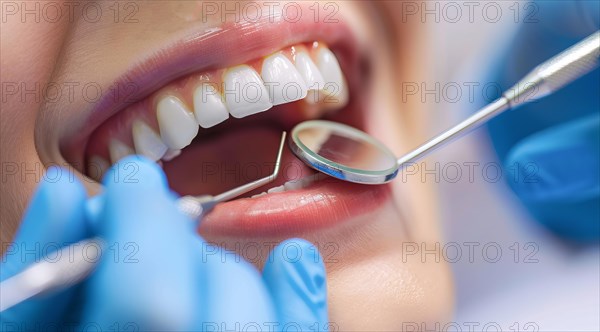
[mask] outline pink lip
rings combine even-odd
[[[163,86],[176,79],[198,71],[227,67],[259,58],[289,45],[311,41],[323,41],[340,56],[340,61],[349,81],[350,91],[355,91],[360,84],[356,73],[358,54],[352,32],[342,20],[332,23],[316,20],[313,15],[304,15],[296,22],[290,22],[274,17],[265,17],[258,22],[227,23],[222,26],[201,31],[191,26],[191,33],[183,33],[184,37],[159,48],[141,62],[135,65],[116,80],[110,93],[102,98],[87,114],[82,126],[70,128],[71,132],[64,136],[60,146],[71,162],[83,164],[83,157],[90,135],[106,120],[133,103],[144,99]],[[335,180],[323,180],[303,189],[249,199],[241,199],[219,205],[203,222],[201,228],[219,234],[258,235],[280,234],[305,230],[315,230],[374,210],[390,198],[389,186],[369,186],[346,183]],[[308,7],[313,3],[299,3],[305,13],[312,13]],[[135,91],[126,95],[118,88],[135,87]],[[343,121],[355,125],[356,118],[351,118]],[[363,106],[355,100],[355,104],[349,107],[355,109]]]
[[[364,185],[349,183],[325,176],[303,189],[270,194],[258,197],[238,199],[218,205],[201,223],[200,230],[203,234],[213,234],[237,236],[265,236],[290,235],[302,231],[315,231],[325,227],[329,227],[375,210],[388,200],[391,193],[388,185]],[[202,179],[178,179],[180,173],[168,168],[172,167],[180,170],[185,167],[192,167],[195,171],[182,173],[201,176],[202,166],[194,166],[194,155],[207,155],[208,151],[194,151],[175,160],[179,165],[164,165],[172,187],[182,194],[198,195],[207,193],[207,186],[201,185]],[[268,188],[280,186],[291,180],[297,180],[318,173],[297,158],[286,145],[280,165],[280,173],[273,182],[248,194],[250,196],[264,192]],[[263,153],[262,160],[271,160],[278,145],[281,133],[276,129],[253,128],[249,129],[257,132],[251,136],[256,140],[264,143],[266,149]],[[249,135],[241,131],[232,131],[225,136],[226,142],[216,142],[210,147],[218,149],[218,145],[231,145],[244,140]],[[211,175],[223,182],[227,180],[226,172]],[[245,177],[229,187],[237,186],[254,179]],[[189,147],[189,149],[203,149],[198,145]],[[242,166],[238,174],[245,174]],[[249,142],[256,149],[256,142]],[[228,169],[225,165],[219,169]],[[217,194],[221,191],[210,193]]]
[[[343,182],[331,178],[319,181],[304,189],[295,191],[272,194],[256,198],[236,200],[218,205],[202,222],[199,230],[204,233],[235,236],[264,236],[289,235],[305,231],[313,231],[339,223],[372,211],[379,207],[390,198],[391,193],[389,185],[370,186]]]
[[[62,151],[67,151],[72,163],[76,165],[83,165],[84,160],[75,156],[82,156],[90,134],[101,124],[116,113],[130,105],[141,100],[171,81],[188,74],[198,71],[225,67],[242,63],[267,55],[289,45],[315,40],[324,41],[329,45],[353,56],[348,50],[354,49],[355,43],[349,28],[341,19],[334,23],[325,22],[325,17],[316,20],[310,7],[313,3],[298,3],[305,15],[301,15],[295,23],[274,14],[270,16],[265,15],[255,22],[226,23],[221,26],[198,31],[196,27],[191,27],[189,32],[184,32],[182,37],[152,52],[150,56],[133,66],[107,89],[107,94],[101,98],[87,114],[82,126],[70,128],[60,143]]]

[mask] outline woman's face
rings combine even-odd
[[[270,173],[281,133],[304,120],[323,118],[350,124],[376,136],[398,154],[422,141],[423,116],[419,105],[401,103],[399,83],[419,79],[423,72],[417,61],[422,50],[418,42],[423,29],[402,23],[391,14],[401,12],[401,4],[350,1],[330,2],[161,1],[135,2],[69,1],[48,7],[45,2],[39,2],[39,21],[32,14],[22,15],[23,5],[4,9],[2,28],[2,177],[1,224],[3,244],[11,240],[31,194],[48,166],[57,164],[70,168],[83,180],[92,195],[101,189],[97,181],[108,166],[125,155],[137,152],[162,163],[172,188],[180,194],[216,194]],[[249,197],[277,186],[266,195],[236,200],[220,205],[205,219],[199,232],[208,240],[238,252],[260,268],[273,244],[288,237],[301,237],[317,244],[326,263],[331,322],[341,330],[392,330],[446,319],[452,307],[452,287],[448,268],[439,255],[439,233],[433,192],[417,177],[407,177],[385,186],[352,185],[318,177],[286,150],[279,179]]]

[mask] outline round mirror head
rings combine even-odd
[[[299,124],[292,130],[289,141],[291,149],[297,157],[314,169],[339,179],[352,182],[366,184],[381,184],[391,181],[398,173],[398,165],[396,156],[383,144],[368,134],[349,126],[335,122],[320,120],[311,120]]]

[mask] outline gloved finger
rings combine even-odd
[[[58,249],[82,240],[88,235],[84,214],[84,207],[86,196],[85,190],[79,181],[70,175],[68,170],[50,166],[29,205],[13,243],[7,247],[0,267],[0,279],[4,280],[18,273],[31,264],[44,260],[51,262],[59,260]],[[30,299],[2,313],[2,326],[6,327],[15,322],[24,321],[28,324],[57,323],[57,319],[64,311],[67,303],[73,294],[73,289],[55,294],[50,294]]]
[[[197,262],[201,256],[193,250],[197,246],[191,220],[177,210],[175,202],[176,197],[169,191],[164,173],[154,162],[141,157],[129,157],[121,161],[110,170],[104,180],[103,206],[98,221],[99,233],[106,243],[106,249],[97,269],[85,285],[88,300],[81,326],[92,324],[100,328],[109,329],[130,327],[137,330],[193,330],[199,307]]]
[[[102,193],[97,195],[89,198],[86,203],[85,207],[85,211],[86,219],[91,230],[93,234],[97,233],[99,229],[98,223],[104,204],[104,198]]]
[[[578,201],[600,196],[600,175],[598,171],[600,164],[600,115],[595,114],[557,127],[553,127],[528,137],[515,146],[507,156],[506,167],[510,173],[511,185],[519,196],[526,201],[538,202],[543,201]]]
[[[303,331],[327,331],[329,327],[328,316],[326,278],[324,265],[317,248],[307,241],[295,238],[287,240],[278,245],[270,254],[263,271],[263,277],[273,297],[279,321],[284,330]]]
[[[204,331],[282,331],[279,327],[271,297],[257,269],[238,255],[214,245],[203,242],[201,250],[203,252],[202,267],[205,277],[201,292],[198,296],[204,299],[204,309],[202,313],[202,322],[200,328]]]

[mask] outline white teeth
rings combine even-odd
[[[256,198],[267,195],[267,194],[266,192],[262,192],[262,193],[251,196],[251,198]]]
[[[303,178],[289,181],[280,186],[274,187],[269,189],[265,192],[253,196],[250,198],[255,198],[270,194],[296,190],[301,189],[307,187],[314,182],[322,179],[328,177],[322,173],[318,173]]]
[[[283,184],[283,186],[285,189],[286,190],[296,190],[300,189],[304,187],[304,185],[308,184],[312,182],[312,180],[307,182],[307,183],[302,180],[306,179],[308,179],[311,177],[306,177],[308,178],[301,179],[301,180],[289,181]]]
[[[110,165],[108,161],[103,158],[95,155],[90,158],[88,165],[88,174],[93,177],[97,179],[96,180],[100,181],[106,172],[110,167]]]
[[[160,100],[157,106],[157,118],[160,130],[160,135],[164,143],[171,149],[180,149],[190,144],[193,139],[198,133],[198,125],[193,115],[180,100],[172,96],[168,96]]]
[[[111,139],[109,146],[109,153],[111,161],[113,164],[126,157],[130,155],[134,155],[135,151],[127,145],[116,139]]]
[[[162,160],[167,162],[172,160],[178,156],[182,153],[182,151],[178,149],[175,150],[169,149],[162,158]]]
[[[295,61],[295,65],[298,71],[304,80],[309,90],[322,90],[325,84],[325,81],[321,73],[315,64],[310,57],[306,52],[300,52],[296,54]]]
[[[152,160],[157,161],[165,154],[168,148],[163,142],[158,134],[150,127],[145,123],[140,120],[136,120],[133,124],[132,131],[135,149],[137,153],[143,155]]]
[[[317,65],[326,83],[324,88],[322,91],[324,95],[323,103],[327,104],[334,104],[331,106],[339,107],[345,105],[348,101],[348,91],[345,79],[338,61],[334,54],[327,48],[323,47],[318,51],[317,58]]]
[[[223,102],[220,94],[212,84],[202,83],[194,92],[193,98],[194,102],[194,114],[199,125],[203,128],[209,128],[222,122],[229,118],[229,114],[227,108]]]
[[[232,116],[239,118],[265,111],[269,109],[273,106],[270,101],[267,89],[256,71],[247,65],[241,65],[227,70],[224,77],[224,89],[223,93],[225,96],[227,108]]]
[[[305,177],[300,179],[294,180],[289,181],[285,183],[284,184],[285,191],[289,191],[301,189],[306,187],[316,181],[321,179],[326,178],[326,175],[321,173],[317,173],[310,176]]]
[[[349,100],[347,82],[336,57],[328,48],[320,46],[317,50],[309,52],[302,47],[291,62],[282,50],[264,58],[260,74],[252,67],[244,64],[218,71],[223,73],[222,79],[212,80],[214,74],[209,72],[195,80],[187,80],[179,91],[191,91],[192,95],[179,100],[177,93],[164,93],[156,106],[156,113],[158,129],[151,127],[139,117],[132,123],[133,148],[117,139],[112,139],[107,143],[110,161],[115,163],[127,156],[137,153],[155,161],[170,161],[181,154],[181,150],[190,144],[197,135],[200,127],[210,128],[232,117],[241,118],[266,111],[274,106],[304,99],[300,106],[300,110],[307,118],[316,118],[331,110],[341,109]],[[268,194],[289,190],[296,190],[308,184],[302,181],[290,181],[281,186],[269,189]],[[106,159],[95,157],[92,171],[104,173],[110,165]],[[193,101],[193,111],[183,100]],[[222,80],[222,86],[215,85]]]
[[[294,181],[289,181],[284,184],[284,189],[287,191],[295,190],[303,188],[303,186],[306,184],[301,180],[298,180]],[[312,182],[311,180],[309,183]]]
[[[276,193],[284,192],[285,190],[283,185],[280,186],[276,187],[275,187],[268,189],[267,193],[269,194]]]
[[[289,60],[283,54],[275,54],[264,59],[262,70],[262,77],[266,86],[268,87],[269,94],[273,105],[278,105],[291,102],[305,98],[307,94],[307,86],[299,72]]]

